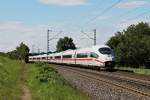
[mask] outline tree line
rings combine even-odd
[[[115,36],[111,37],[107,42],[106,44],[111,47],[114,51],[115,55],[115,60],[117,64],[117,65],[124,66],[136,67],[145,66],[150,66],[150,27],[148,23],[142,22],[135,25],[130,25],[127,29],[116,33]],[[0,53],[0,55],[4,55],[9,57],[13,59],[24,60],[22,61],[28,62],[29,51],[29,47],[23,43],[20,44],[20,45],[16,47],[16,49],[12,51],[5,54],[6,53]],[[70,49],[76,49],[75,43],[74,43],[72,38],[66,37],[62,38],[60,38],[57,43],[55,52],[50,52],[48,53],[52,53],[64,51]],[[35,54],[30,53],[30,55],[34,55]],[[36,53],[35,53],[36,55],[38,54]],[[41,53],[44,54],[46,53]]]
[[[48,54],[60,52],[65,51],[69,49],[73,49],[72,50],[76,49],[75,43],[74,43],[72,38],[68,37],[63,37],[65,38],[61,38],[57,41],[56,50],[52,52],[53,51],[48,51]],[[39,53],[30,53],[31,56],[36,55],[42,54],[40,55],[45,54],[47,54],[47,52],[43,52]]]
[[[7,53],[7,56],[12,59],[22,60],[23,61],[27,63],[28,61],[29,51],[29,47],[23,43],[20,44],[20,45],[16,47],[16,49]]]
[[[115,36],[111,37],[110,40],[108,40],[106,44],[110,46],[113,50],[114,49],[116,59],[116,63],[119,65],[124,66],[138,67],[143,66],[149,66],[150,64],[150,28],[149,24],[144,22],[141,22],[136,25],[131,25],[125,30],[116,33]]]
[[[29,53],[29,51],[30,51],[28,46],[26,44],[22,43],[20,45],[16,47],[16,49],[11,51],[7,53],[0,52],[1,57],[2,56],[6,56],[12,59],[21,60],[27,63],[28,61],[28,57],[31,56],[42,54],[46,54],[46,52],[38,53]],[[60,38],[58,41],[56,46],[57,50],[53,52],[49,51],[48,53],[50,54],[51,53],[55,53],[63,51],[70,49],[76,49],[74,42],[73,44],[73,39],[68,37],[63,37],[65,38]]]

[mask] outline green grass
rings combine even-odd
[[[54,68],[50,67],[54,65],[37,64],[28,64],[27,76],[27,80],[26,82],[28,86],[29,86],[32,93],[32,96],[33,100],[88,100],[88,97],[87,97],[79,92],[79,91],[73,88],[66,82],[64,80],[60,75],[59,76],[57,72]]]
[[[29,87],[32,97],[33,100],[88,100],[88,97],[82,94],[77,90],[73,88],[59,75],[55,69],[50,66],[54,66],[53,65],[37,64],[27,64],[23,67],[24,64],[19,61],[8,59],[10,58],[0,56],[0,100],[21,100],[22,94],[22,88],[21,84],[24,84]]]
[[[135,73],[141,74],[150,75],[150,69],[141,68],[137,68],[125,67],[116,67],[116,69],[127,71],[131,71]]]
[[[20,70],[20,67],[21,63],[19,61],[11,60],[5,57],[1,57],[0,55],[0,100],[20,100],[20,87],[19,85],[20,81],[19,77],[20,73],[19,74]]]

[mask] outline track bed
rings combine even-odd
[[[66,79],[67,80],[72,83],[77,87],[88,94],[92,99],[99,100],[104,99],[108,100],[112,99],[131,100],[150,100],[150,83],[149,79],[145,78],[148,76],[140,76],[135,74],[131,74],[124,72],[108,72],[102,71],[100,72],[92,70],[87,69],[83,69],[74,67],[62,66],[59,65],[57,68],[60,74],[62,74]]]

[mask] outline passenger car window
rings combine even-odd
[[[55,56],[55,59],[61,59],[61,56]]]
[[[88,56],[88,54],[86,53],[79,53],[78,55],[77,53],[77,58],[87,58]]]
[[[72,58],[72,55],[63,55],[63,58]]]
[[[98,58],[99,57],[96,53],[92,52],[90,53],[90,57],[94,58]]]

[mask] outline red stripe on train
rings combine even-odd
[[[72,58],[65,58],[61,59],[47,59],[50,60],[58,60],[56,61],[61,60],[59,61],[66,60],[70,61],[68,60],[72,61],[76,60],[77,62],[77,60],[88,61],[95,61],[99,63],[104,63],[104,61],[101,61],[97,59],[89,58],[74,58],[76,59]]]
[[[96,59],[90,58],[77,58],[73,59],[69,58],[65,58],[65,59],[63,57],[63,60],[75,60],[78,61],[76,60],[88,61],[93,61],[93,60],[100,63],[104,63],[104,62]]]

